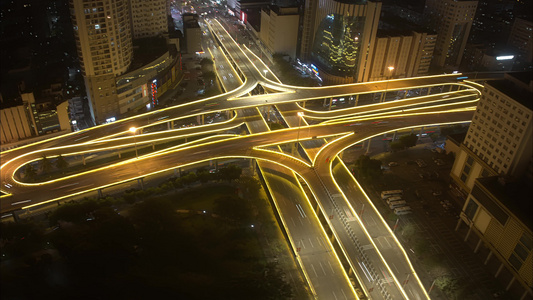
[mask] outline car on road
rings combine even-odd
[[[398,166],[398,163],[393,161],[391,162],[389,162],[388,166],[391,167]]]

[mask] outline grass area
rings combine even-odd
[[[184,209],[201,211],[204,210],[212,212],[213,210],[213,205],[214,201],[222,195],[228,195],[235,194],[235,187],[227,185],[210,185],[207,187],[201,187],[193,189],[184,190],[175,196],[164,196],[169,198],[173,202],[177,209]]]
[[[283,279],[283,273],[276,263],[267,260],[260,239],[259,227],[250,227],[249,220],[263,219],[264,212],[259,213],[255,208],[263,210],[264,200],[257,198],[257,191],[241,199],[236,193],[236,183],[210,183],[194,188],[186,189],[176,194],[172,192],[162,195],[149,195],[129,208],[128,213],[123,215],[112,208],[123,201],[112,198],[87,200],[60,205],[48,218],[60,228],[46,235],[35,228],[43,225],[35,224],[29,227],[23,224],[13,223],[7,227],[2,223],[2,239],[7,241],[1,252],[12,262],[18,258],[26,263],[23,268],[11,268],[8,274],[18,274],[4,278],[1,298],[20,297],[27,299],[39,297],[44,298],[58,297],[62,299],[148,299],[155,295],[164,299],[274,299],[291,299],[291,288]],[[25,258],[37,252],[36,245],[52,246],[58,253],[56,257],[46,256],[29,259]],[[177,212],[178,209],[199,210],[207,209],[215,213],[192,213]],[[65,279],[60,282],[48,280],[47,270],[54,270],[55,277]],[[235,210],[247,214],[234,214]],[[21,234],[27,238],[23,240],[19,238]],[[28,256],[15,255],[22,252]]]

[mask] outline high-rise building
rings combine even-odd
[[[533,21],[516,17],[514,21],[508,42],[508,45],[516,49],[520,61],[529,63],[533,62]]]
[[[305,7],[300,57],[315,65],[319,72],[319,76],[326,82],[333,83],[361,82],[367,80],[368,76],[367,62],[373,49],[381,8],[381,2],[368,1],[364,0],[350,1],[321,0],[316,1],[311,0],[306,2]]]
[[[261,41],[266,47],[271,55],[275,53],[283,53],[289,55],[292,59],[296,59],[296,53],[298,33],[299,16],[298,11],[298,7],[286,7],[270,6],[272,7],[264,8],[261,12],[261,26],[260,37]]]
[[[125,0],[110,1],[92,0],[70,0],[71,17],[73,25],[80,64],[85,81],[86,89],[93,120],[99,124],[108,119],[116,117],[119,111],[119,103],[116,93],[115,76],[123,74],[127,71],[133,59],[131,19],[129,1]]]
[[[456,68],[460,65],[464,50],[469,36],[477,6],[478,1],[444,0],[427,0],[425,10],[427,16],[430,20],[429,27],[437,32],[437,40],[434,55],[433,64],[438,67],[452,68]]]
[[[163,0],[131,0],[132,27],[133,31],[133,39],[158,36],[168,32],[167,5],[167,1]]]
[[[531,201],[533,140],[532,124],[533,112],[533,72],[505,74],[504,80],[490,81],[486,83],[465,139],[457,154],[451,173],[453,191],[464,202],[457,229],[464,223],[468,225],[465,241],[475,239],[476,245],[474,252],[486,253],[485,265],[493,258],[498,260],[499,267],[494,276],[507,280],[505,289],[509,290],[517,282],[521,285],[512,290],[519,290],[516,296],[529,299],[533,296],[533,221],[531,215],[533,205]],[[470,234],[475,232],[477,239]]]
[[[374,49],[370,57],[371,61],[368,65],[369,72],[368,81],[381,80],[393,77],[396,78],[401,78],[419,76],[428,74],[433,52],[435,47],[436,35],[422,32],[404,32],[403,34],[398,32],[391,32],[379,29],[378,32]]]

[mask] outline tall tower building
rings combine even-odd
[[[533,152],[533,108],[531,100],[533,95],[533,84],[531,72],[506,74],[505,79],[490,81],[486,83],[466,137],[460,151],[457,155],[450,175],[460,190],[466,195],[470,192],[477,178],[498,175],[520,177],[524,174],[532,158]]]
[[[305,5],[304,21],[302,35],[301,56],[314,64],[319,70],[319,76],[329,83],[336,83],[359,82],[367,80],[368,76],[367,63],[372,52],[381,10],[381,2],[377,2],[362,0],[308,0]]]
[[[431,29],[437,32],[437,40],[434,55],[433,64],[438,67],[447,67],[451,68],[459,66],[468,38],[471,29],[477,6],[478,1],[446,0],[426,0],[425,14],[429,17],[430,21],[429,25]]]
[[[167,6],[167,1],[163,0],[131,0],[131,6],[133,37],[134,39],[158,36],[168,31]]]
[[[514,295],[508,294],[509,298],[533,299],[533,226],[531,192],[533,185],[531,181],[533,171],[532,162],[533,134],[532,129],[533,107],[531,99],[533,98],[533,72],[527,72],[506,74],[503,80],[488,81],[485,86],[467,135],[457,154],[451,173],[453,193],[459,197],[463,204],[456,230],[463,224],[467,225],[464,241],[477,243],[473,253],[480,253],[486,264],[499,267],[492,268],[495,277],[499,277],[506,287],[506,291],[512,291]]]
[[[70,8],[79,59],[85,81],[86,88],[93,119],[99,124],[110,118],[118,117],[119,105],[116,90],[115,77],[125,73],[128,69],[133,59],[132,35],[130,5],[128,0],[117,0],[113,1],[107,0],[70,0]]]

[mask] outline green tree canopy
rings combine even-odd
[[[400,137],[399,140],[403,145],[406,149],[407,148],[415,146],[418,140],[418,138],[415,134],[411,134],[409,135],[405,135]]]
[[[56,160],[56,167],[62,171],[63,173],[65,170],[69,165],[69,164],[62,155],[59,155]]]
[[[354,165],[356,172],[364,178],[373,179],[379,178],[382,174],[381,166],[382,162],[379,160],[372,159],[366,155],[361,155],[356,161]]]
[[[31,163],[26,165],[24,175],[24,179],[29,180],[31,181],[35,179],[36,175],[36,171],[32,164]]]
[[[229,165],[229,166],[219,169],[219,178],[225,180],[229,181],[239,179],[242,173],[242,168],[239,167],[235,165]]]
[[[40,168],[43,173],[48,173],[52,168],[52,164],[50,160],[45,156],[47,155],[43,155],[40,164]]]

